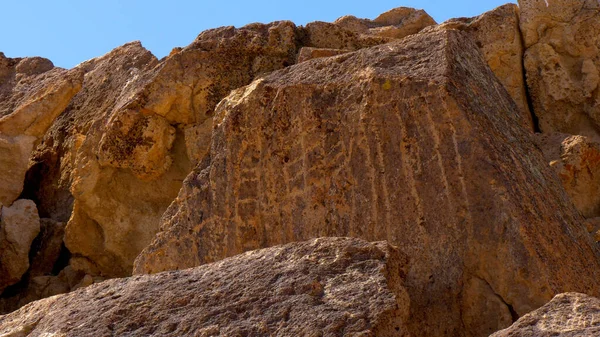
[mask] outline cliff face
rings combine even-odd
[[[43,58],[10,59],[0,55],[0,312],[16,311],[0,318],[0,335],[70,335],[118,334],[203,335],[486,336],[503,329],[564,291],[599,296],[600,256],[594,238],[600,238],[598,137],[594,120],[596,39],[597,2],[521,1],[520,8],[511,3],[474,18],[453,19],[438,25],[425,12],[408,8],[393,9],[372,20],[346,16],[332,23],[314,22],[301,27],[287,21],[214,29],[201,33],[192,44],[159,61],[136,41],[68,70],[56,68]],[[17,310],[28,302],[77,289],[73,293],[44,300]],[[98,313],[72,316],[70,312],[87,308]],[[103,281],[107,279],[164,272],[159,274]],[[173,314],[186,319],[173,322]]]

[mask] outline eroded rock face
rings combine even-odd
[[[21,333],[33,335],[90,336],[107,335],[216,336],[257,335],[282,336],[344,335],[349,336],[405,336],[410,301],[403,286],[402,276],[407,266],[407,257],[385,243],[369,243],[356,239],[327,238],[251,252],[216,263],[193,269],[107,281],[69,294],[39,301],[0,318],[0,334],[13,336]]]
[[[521,111],[521,121],[527,129],[534,131],[534,124],[527,99],[524,73],[523,68],[523,59],[524,47],[519,26],[519,8],[514,4],[507,4],[473,18],[465,18],[451,19],[438,26],[431,27],[427,29],[458,29],[466,32],[473,38],[491,69],[510,94]]]
[[[547,304],[537,310],[526,315],[521,318],[509,328],[496,333],[489,337],[590,337],[600,335],[600,300],[596,298],[583,294],[575,293],[564,293],[556,296]]]
[[[534,110],[539,120],[540,129],[544,132],[557,132],[583,135],[600,141],[600,107],[596,103],[599,98],[598,84],[600,79],[598,68],[600,61],[598,50],[600,43],[600,18],[597,14],[600,9],[600,2],[593,0],[577,0],[569,1],[547,0],[520,0],[521,18],[520,24],[526,46],[525,65],[528,86]]]
[[[22,191],[29,158],[35,146],[60,113],[65,109],[74,95],[81,89],[82,73],[77,70],[68,71],[60,68],[55,68],[49,60],[37,57],[20,59],[7,58],[0,54],[0,202],[5,205],[9,205],[18,198]]]
[[[158,229],[159,218],[176,196],[186,175],[192,170],[192,164],[201,160],[208,153],[214,106],[233,89],[251,82],[255,77],[293,63],[296,55],[296,27],[290,22],[277,22],[268,25],[254,24],[238,29],[226,27],[203,32],[190,46],[175,52],[159,64],[151,63],[135,69],[136,73],[126,78],[116,73],[116,95],[102,98],[108,108],[100,119],[92,124],[82,140],[74,162],[70,190],[74,198],[73,211],[66,229],[65,242],[72,255],[71,266],[89,274],[113,277],[130,275],[135,257],[149,244]],[[115,59],[108,63],[98,61],[96,67],[108,66],[114,68]],[[121,60],[127,65],[131,64],[132,56],[126,53]]]
[[[558,292],[573,290],[600,293],[596,280],[600,272],[597,252],[583,227],[582,220],[531,139],[531,134],[520,126],[520,110],[481,57],[476,45],[462,31],[443,30],[411,36],[398,42],[325,59],[314,60],[276,72],[232,93],[217,107],[210,156],[188,176],[178,197],[163,216],[161,231],[153,243],[136,259],[135,273],[149,273],[191,267],[250,250],[319,236],[352,236],[375,240],[386,239],[402,247],[413,260],[407,279],[411,302],[411,333],[416,336],[456,335],[484,336],[511,324],[513,314],[522,315],[546,303]]]
[[[32,243],[40,231],[40,220],[35,203],[30,200],[25,200],[21,199],[16,201],[9,207],[0,207],[0,295],[7,286],[17,283],[29,268],[29,252]]]
[[[315,58],[328,57],[334,56],[346,53],[351,50],[336,49],[324,48],[302,47],[298,55],[297,63],[301,63]]]
[[[556,171],[562,182],[563,186],[571,198],[578,210],[587,218],[591,218],[600,217],[600,144],[584,136],[573,136],[555,133],[553,134],[541,134],[536,136],[540,138],[541,147],[548,162]]]
[[[334,22],[335,25],[359,34],[379,36],[379,37],[388,38],[400,39],[413,34],[417,33],[426,27],[431,26],[436,24],[435,20],[424,11],[405,7],[398,7],[384,13],[373,20],[365,19],[360,19],[353,16],[345,16],[338,19]]]

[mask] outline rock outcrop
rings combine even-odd
[[[30,188],[37,200],[42,200],[42,214],[61,222],[68,222],[65,237],[66,246],[73,255],[71,265],[87,274],[113,277],[129,275],[135,258],[151,241],[157,231],[160,217],[177,194],[185,177],[209,150],[214,106],[232,90],[248,84],[257,77],[295,63],[301,44],[334,47],[345,41],[318,37],[332,32],[321,28],[318,23],[300,29],[290,22],[283,21],[269,24],[252,24],[241,28],[225,27],[204,32],[188,47],[176,50],[165,60],[158,62],[139,44],[126,45],[101,58],[90,61],[79,67],[87,71],[84,87],[38,149],[30,174],[33,182],[38,175],[42,181]],[[376,26],[392,25],[398,29],[410,24],[407,34],[425,26],[424,13],[400,12]],[[359,38],[369,43],[351,45],[354,49],[388,41],[374,36]],[[337,26],[349,35],[355,34]],[[79,116],[89,116],[82,122]],[[109,95],[102,94],[108,89]]]
[[[256,76],[292,64],[296,53],[295,26],[290,22],[278,22],[269,25],[255,24],[238,29],[227,27],[204,32],[189,46],[173,54],[150,70],[135,78],[120,83],[123,93],[116,97],[102,122],[92,126],[78,152],[71,189],[75,200],[73,212],[66,229],[65,242],[69,250],[74,256],[71,263],[75,268],[90,274],[113,277],[130,275],[135,257],[149,244],[158,229],[159,218],[176,196],[186,175],[192,170],[191,164],[201,159],[208,152],[214,106],[233,89],[251,82]],[[130,56],[123,62],[130,62]]]
[[[498,332],[489,337],[594,337],[600,335],[600,300],[583,294],[575,293],[565,293],[558,295],[547,304],[535,311],[524,316],[509,328]]]
[[[34,202],[30,200],[21,200],[15,202],[9,207],[0,207],[0,294],[8,286],[17,283],[29,268],[29,253],[32,243],[40,231],[40,219]]]
[[[569,290],[600,294],[596,281],[600,273],[597,251],[585,231],[582,220],[531,139],[531,133],[520,126],[521,114],[516,104],[490,70],[468,35],[455,30],[441,30],[407,37],[401,41],[330,58],[313,60],[276,72],[230,94],[216,109],[210,155],[186,180],[178,197],[164,215],[161,230],[154,242],[136,259],[135,273],[150,273],[196,266],[254,249],[321,236],[354,236],[372,240],[387,240],[402,247],[413,260],[406,279],[411,301],[411,333],[416,336],[456,335],[483,336],[510,325],[515,315],[522,315],[546,303],[557,293]]]
[[[575,0],[569,1],[547,0],[519,0],[521,15],[520,27],[523,35],[526,49],[524,61],[528,85],[533,108],[539,120],[539,126],[542,132],[556,132],[585,136],[600,141],[600,106],[596,103],[599,98],[598,86],[600,79],[598,68],[600,61],[598,50],[600,43],[600,18],[597,14],[600,9],[600,2],[592,0]]]
[[[107,281],[69,294],[38,301],[8,315],[0,316],[0,336],[40,336],[45,335],[78,336],[120,335],[203,336],[338,336],[404,336],[410,304],[402,280],[407,266],[407,257],[385,243],[369,243],[355,239],[329,238],[291,244],[248,253],[216,263],[193,269]]]
[[[31,152],[59,114],[63,111],[71,99],[81,89],[82,75],[78,70],[69,71],[55,67],[49,60],[37,57],[31,58],[7,58],[0,53],[0,204],[10,206],[21,194]]]
[[[336,20],[334,24],[347,30],[362,35],[369,35],[387,38],[400,39],[419,32],[425,28],[436,24],[435,20],[424,11],[405,7],[398,7],[384,13],[373,20],[356,18],[355,16],[344,16]]]

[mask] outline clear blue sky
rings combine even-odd
[[[305,0],[301,1],[277,0],[161,0],[0,0],[2,15],[0,22],[0,50],[10,57],[41,56],[49,58],[58,66],[69,68],[85,60],[102,55],[116,47],[130,41],[139,40],[159,58],[168,54],[173,47],[187,45],[202,31],[209,28],[231,25],[238,27],[251,22],[269,22],[277,20],[290,20],[299,25],[318,20],[332,21],[341,16],[349,14],[364,18],[372,18],[392,8],[403,6],[424,9],[439,22],[454,17],[466,17],[475,16],[510,1],[506,0],[392,0]]]

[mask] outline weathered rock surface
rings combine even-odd
[[[591,337],[600,336],[600,300],[583,294],[575,293],[565,293],[558,295],[547,304],[537,310],[526,315],[521,318],[509,328],[498,332],[489,337]]]
[[[600,217],[600,144],[584,136],[573,136],[557,133],[551,134],[540,134],[535,136],[539,138],[540,145],[549,164],[555,169],[561,180],[564,188],[570,196],[578,210],[587,218],[591,218]]]
[[[428,29],[458,29],[466,32],[475,40],[489,66],[517,104],[522,114],[522,123],[527,129],[534,130],[534,124],[527,99],[523,62],[524,47],[519,26],[519,8],[514,4],[507,4],[473,18],[463,18],[451,19],[438,26],[429,27]]]
[[[54,67],[49,60],[37,57],[20,59],[7,58],[0,54],[0,202],[5,205],[9,205],[18,198],[21,193],[30,155],[36,144],[57,117],[65,109],[71,98],[81,89],[82,73],[76,70],[70,71]]]
[[[583,135],[600,141],[600,107],[597,103],[599,96],[598,84],[600,79],[598,68],[600,61],[598,50],[600,43],[600,16],[597,15],[600,5],[598,1],[588,0],[558,1],[554,0],[519,0],[521,15],[520,25],[524,39],[526,49],[525,56],[525,66],[528,86],[534,111],[539,119],[540,129],[544,132],[556,132]]]
[[[186,175],[192,170],[191,164],[199,161],[208,152],[214,106],[233,89],[249,83],[257,76],[293,64],[296,53],[296,27],[290,22],[278,22],[268,25],[254,24],[238,29],[227,27],[204,32],[189,46],[174,53],[151,70],[121,84],[124,89],[103,121],[91,127],[77,155],[71,191],[75,199],[73,213],[66,228],[65,243],[74,256],[71,265],[92,275],[121,276],[130,275],[135,257],[151,241],[158,229],[159,218],[176,196]]]
[[[349,52],[351,50],[336,49],[324,48],[302,47],[298,55],[297,63],[300,63],[316,58],[335,56]]]
[[[436,24],[435,20],[424,11],[405,7],[398,7],[384,13],[373,20],[365,19],[360,19],[353,16],[345,16],[336,20],[334,24],[350,31],[363,35],[371,35],[388,38],[400,39],[413,34],[417,33],[426,27],[431,26]]]
[[[600,294],[598,252],[585,231],[581,218],[533,142],[530,133],[521,127],[518,107],[487,66],[474,43],[465,34],[454,29],[410,36],[399,42],[325,59],[318,59],[278,71],[232,93],[217,107],[210,156],[188,176],[178,197],[164,215],[161,230],[154,242],[136,260],[135,273],[150,273],[195,266],[253,249],[320,236],[354,236],[374,240],[386,239],[404,249],[413,261],[406,280],[411,299],[411,333],[415,336],[484,336],[512,324],[514,315],[522,315],[546,303],[558,292],[577,291]]]
[[[40,231],[40,221],[34,201],[21,199],[16,201],[9,207],[0,207],[0,295],[7,286],[17,283],[29,268],[29,252],[32,243]]]
[[[409,309],[409,300],[403,285],[403,277],[407,264],[406,257],[385,243],[369,243],[355,239],[327,238],[251,252],[216,263],[193,269],[107,281],[69,294],[42,300],[24,307],[13,313],[0,317],[0,336],[44,336],[48,335],[73,336],[124,335],[199,336],[400,336],[406,335],[406,321]]]
[[[429,26],[437,24],[425,11],[403,7],[399,7],[382,14],[374,20],[360,19],[353,16],[344,16],[332,23],[318,21],[310,23],[298,29],[298,38],[302,46],[317,49],[356,50],[382,44],[414,34]],[[298,62],[305,60],[300,54]]]

